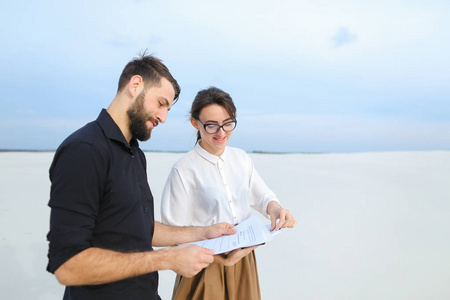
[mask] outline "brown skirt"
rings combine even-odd
[[[214,300],[238,300],[242,299],[251,300],[257,300],[261,299],[256,262],[255,252],[253,251],[232,266],[226,267],[218,263],[213,263],[201,271],[195,277],[188,278],[177,275],[174,286],[172,300],[184,300],[188,299],[203,300],[213,299]]]

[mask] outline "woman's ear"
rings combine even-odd
[[[190,121],[193,127],[197,129],[199,132],[200,128],[199,125],[196,119],[192,118],[190,118]]]

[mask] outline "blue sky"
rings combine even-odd
[[[150,141],[140,144],[144,150],[188,151],[195,143],[195,132],[187,121],[189,107],[198,90],[214,85],[230,93],[238,109],[238,125],[229,144],[250,151],[305,152],[341,152],[427,150],[450,150],[450,20],[450,3],[446,1],[330,1],[142,1],[8,1],[0,4],[1,46],[0,63],[0,149],[55,149],[67,135],[97,117],[101,109],[107,107],[115,95],[118,78],[125,64],[142,50],[147,49],[163,60],[183,88],[180,99],[171,111],[167,122],[155,130]]]

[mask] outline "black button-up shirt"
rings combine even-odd
[[[51,191],[49,205],[51,209],[49,240],[49,262],[46,270],[53,273],[67,260],[90,246],[123,252],[152,251],[152,241],[154,226],[154,214],[153,197],[147,181],[145,156],[134,138],[129,145],[119,128],[104,108],[97,120],[86,125],[68,137],[57,150],[50,169]],[[157,293],[158,273],[154,272],[149,274],[107,284],[88,286],[66,287],[64,299],[160,299]]]

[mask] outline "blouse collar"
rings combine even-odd
[[[200,143],[200,139],[195,146],[194,148],[198,154],[207,160],[214,164],[217,164],[220,158],[223,162],[224,161],[226,160],[227,152],[228,147],[225,147],[225,149],[221,156],[216,156],[210,153],[201,147],[199,141]]]

